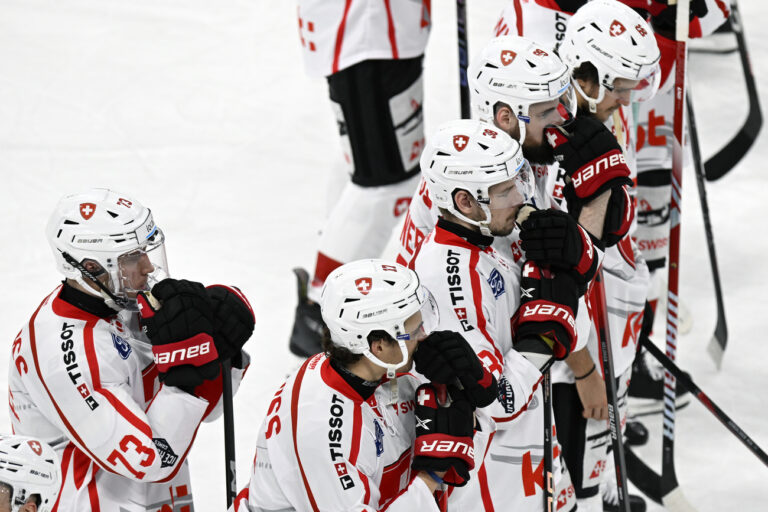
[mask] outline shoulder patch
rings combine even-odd
[[[489,278],[487,280],[488,284],[490,285],[494,295],[494,298],[497,299],[505,292],[505,287],[504,278],[498,270],[494,268],[490,274]]]
[[[113,333],[111,333],[113,344],[118,353],[123,360],[127,359],[130,355],[132,351],[132,346],[121,337]]]

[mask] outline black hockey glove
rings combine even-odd
[[[547,368],[550,358],[541,356],[553,355],[555,360],[565,359],[575,347],[576,339],[575,317],[578,307],[578,285],[569,272],[555,271],[541,268],[534,262],[529,260],[523,266],[521,278],[521,304],[515,318],[515,349],[526,357],[541,369]]]
[[[567,183],[562,190],[568,206],[568,212],[578,220],[581,208],[605,191],[614,187],[625,185],[632,185],[629,168],[626,163],[624,155],[615,137],[605,125],[596,119],[589,116],[576,117],[564,127],[551,127],[546,129],[547,139],[553,150],[556,159],[568,176]]]
[[[214,341],[220,360],[232,359],[232,366],[242,369],[242,356],[241,349],[251,336],[254,330],[255,318],[253,311],[245,295],[236,287],[230,287],[222,285],[213,285],[206,288],[207,293],[213,309]]]
[[[571,271],[580,286],[580,294],[584,294],[589,283],[595,276],[598,266],[598,256],[595,250],[595,245],[602,250],[602,243],[598,240],[593,241],[591,235],[572,217],[567,212],[550,209],[531,212],[520,227],[521,248],[525,251],[526,259],[535,261],[539,266]]]
[[[654,30],[664,35],[674,38],[676,26],[677,10],[677,4],[669,5],[669,0],[651,0],[648,10],[652,16],[651,23]],[[708,12],[708,8],[706,0],[691,0],[689,6],[689,23],[696,18],[703,18]]]
[[[611,247],[617,243],[626,236],[631,226],[635,213],[634,204],[626,186],[622,186],[613,188],[611,194],[607,207],[604,219],[603,235],[602,240],[606,247]]]
[[[213,313],[212,306],[205,289],[202,284],[185,280],[165,279],[152,288],[152,298],[158,300],[163,307],[153,307],[146,295],[140,292],[138,299],[141,325],[152,344],[155,363],[158,369],[160,379],[164,384],[178,387],[190,393],[205,380],[215,379],[219,373],[218,353],[213,340]]]
[[[473,410],[469,402],[459,396],[447,407],[441,407],[438,403],[436,390],[431,384],[424,384],[417,389],[415,399],[416,438],[414,442],[414,456],[411,467],[416,471],[447,472],[442,478],[445,483],[454,486],[464,486],[469,479],[469,472],[474,466],[474,455],[473,432],[474,421]]]
[[[420,342],[413,356],[417,371],[431,381],[441,384],[453,385],[458,380],[462,387],[461,391],[473,407],[484,407],[490,405],[497,397],[497,382],[495,378],[483,365],[469,344],[460,334],[450,331],[437,331],[431,333],[427,338]]]

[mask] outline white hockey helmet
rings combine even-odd
[[[560,99],[559,108],[551,112],[553,124],[567,120],[576,114],[575,94],[571,85],[570,70],[553,51],[546,50],[531,40],[518,36],[507,35],[494,38],[488,43],[471,62],[468,73],[470,89],[471,104],[479,119],[488,123],[494,124],[494,108],[497,103],[502,102],[510,106],[517,118],[520,133],[519,140],[521,144],[525,142],[526,126],[530,121],[529,107],[533,104]]]
[[[530,165],[524,157],[520,144],[506,133],[481,121],[464,119],[452,121],[442,124],[428,142],[421,156],[420,165],[432,199],[439,208],[445,209],[462,220],[478,227],[485,236],[493,236],[489,227],[492,209],[501,209],[521,205],[530,201],[534,193],[534,179]],[[477,221],[464,216],[455,206],[454,194],[458,190],[466,190],[478,202],[485,215],[485,220]],[[489,187],[512,179],[516,186],[502,197],[494,197],[492,203]]]
[[[38,512],[50,512],[55,504],[61,486],[60,466],[58,457],[53,449],[46,443],[35,438],[16,435],[0,435],[0,482],[10,486],[11,496],[11,512],[18,512],[28,500],[31,495],[38,494],[41,500]]]
[[[602,101],[606,90],[614,91],[614,79],[619,78],[640,81],[632,91],[632,101],[644,101],[653,97],[658,89],[661,73],[659,65],[660,53],[653,31],[647,22],[631,8],[615,0],[593,0],[578,9],[568,22],[565,37],[559,49],[559,54],[563,60],[573,71],[585,62],[590,62],[598,71],[599,93],[597,98],[588,97],[574,79],[574,85],[581,96],[588,100],[592,112],[596,112],[596,105]]]
[[[348,263],[334,270],[326,279],[322,289],[320,301],[322,317],[329,330],[333,343],[355,354],[361,354],[377,365],[387,369],[387,378],[394,378],[396,369],[408,363],[408,351],[405,343],[415,333],[406,331],[405,322],[417,312],[421,312],[424,332],[428,334],[437,326],[438,320],[436,303],[427,289],[420,285],[419,279],[415,272],[399,264],[379,259],[368,259]],[[371,352],[367,338],[370,333],[377,330],[386,331],[398,344],[403,358],[399,363],[391,364],[383,362]]]
[[[104,298],[106,303],[115,309],[136,309],[136,292],[149,290],[157,282],[168,276],[163,233],[155,224],[150,210],[128,196],[106,189],[93,189],[83,193],[66,196],[61,199],[49,220],[46,231],[59,271],[68,278],[76,280],[87,292]],[[103,270],[93,274],[83,267],[84,260],[92,260],[98,263]],[[106,285],[97,278],[105,273],[109,276]],[[98,284],[100,291],[93,290],[85,280]]]

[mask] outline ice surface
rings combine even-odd
[[[109,0],[72,0],[67,2],[4,0],[0,5],[0,209],[2,241],[0,256],[0,338],[8,344],[0,353],[0,380],[5,381],[10,342],[42,298],[59,282],[42,229],[58,197],[92,186],[106,186],[132,194],[151,207],[166,236],[172,274],[210,283],[238,284],[250,298],[259,322],[249,347],[254,360],[235,403],[240,488],[246,484],[257,431],[274,390],[299,361],[286,350],[296,300],[291,266],[313,266],[315,242],[338,176],[339,148],[324,81],[304,77],[293,1]],[[729,340],[722,371],[718,373],[705,351],[715,323],[715,301],[694,177],[688,170],[684,178],[683,231],[680,296],[694,314],[693,330],[679,340],[679,363],[691,371],[697,383],[757,442],[768,449],[768,378],[765,367],[768,231],[762,213],[768,179],[762,165],[768,155],[765,129],[753,150],[737,169],[708,188],[727,311]],[[686,496],[701,511],[768,511],[765,495],[768,471],[697,402],[678,414],[676,445],[677,474]],[[745,95],[736,56],[714,57],[692,56],[690,67],[702,147],[709,156],[734,132],[746,114]],[[434,28],[426,56],[426,131],[459,114],[454,11],[452,2],[433,2]],[[221,422],[202,426],[191,455],[197,511],[224,510],[223,439]],[[759,90],[768,91],[767,50],[768,3],[742,0],[741,5]],[[489,38],[504,2],[487,0],[469,3],[470,51]],[[657,467],[660,456],[660,420],[647,422],[653,437],[640,454]],[[0,414],[0,431],[11,430],[7,414]],[[662,338],[664,318],[658,318],[657,337]]]

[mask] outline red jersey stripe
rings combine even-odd
[[[522,9],[520,0],[514,0],[514,6],[516,18],[517,34],[522,37],[523,35],[523,21],[522,17],[523,17]]]
[[[137,429],[150,439],[153,437],[151,427],[144,421],[138,417],[109,391],[101,387],[99,366],[94,345],[93,329],[97,321],[90,320],[86,324],[84,331],[84,347],[90,373],[91,373],[94,392],[99,394],[108,400],[115,410]]]
[[[298,449],[297,436],[298,399],[299,399],[301,384],[308,365],[314,358],[310,358],[302,365],[295,378],[293,385],[291,401],[292,434],[293,438],[294,450],[296,458],[309,500],[313,511],[320,512],[316,502],[308,482],[301,460]],[[349,4],[351,0],[346,3]],[[346,18],[346,10],[345,15]]]
[[[384,2],[387,13],[388,29],[388,34],[390,43],[392,50],[392,59],[398,59],[398,51],[396,37],[395,28],[390,5],[390,0],[383,0]]]
[[[479,260],[479,249],[475,248],[471,253],[469,266],[470,274],[470,279],[474,304],[477,317],[477,327],[493,347],[498,361],[504,361],[503,355],[492,338],[488,333],[486,327],[487,323],[482,310],[482,291],[479,276],[476,267]]]
[[[70,442],[66,446],[62,455],[61,468],[61,485],[59,490],[59,494],[55,503],[52,509],[52,512],[58,512],[58,508],[65,482],[66,483],[69,466],[75,446],[74,443]]]
[[[335,73],[339,71],[339,59],[343,42],[345,28],[347,17],[352,1],[353,0],[346,0],[342,20],[338,27],[335,45],[333,62],[332,65],[332,73]]]
[[[89,481],[88,487],[89,499],[91,507],[91,512],[100,512],[100,503],[97,490],[95,477],[97,472],[99,468],[94,464],[90,482]]]

